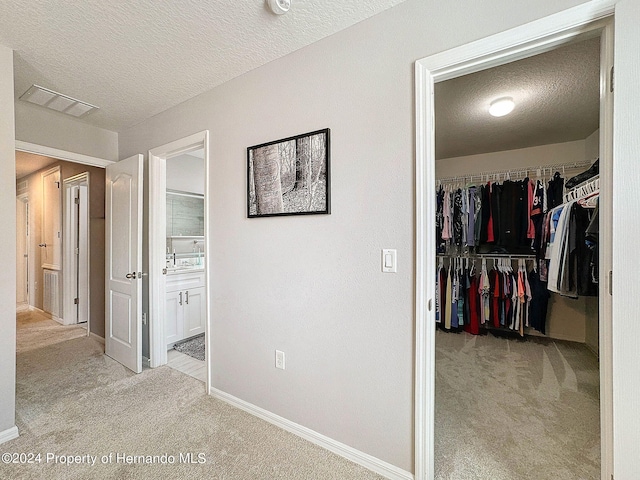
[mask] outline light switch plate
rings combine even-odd
[[[397,273],[397,249],[382,249],[382,256],[381,260],[382,266],[382,272],[387,273]]]
[[[285,353],[282,351],[276,350],[275,353],[275,367],[279,369],[285,369]]]

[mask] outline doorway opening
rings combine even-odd
[[[205,168],[203,155],[205,150],[200,149],[167,158],[166,163],[166,245],[167,249],[166,262],[167,273],[166,284],[165,322],[168,362],[169,366],[200,380],[206,383],[205,348],[205,299],[206,293],[204,277],[205,260],[204,255],[205,232],[204,227],[204,184]]]
[[[612,130],[612,98],[609,80],[610,69],[613,64],[613,39],[612,22],[603,18],[612,14],[611,7],[603,6],[598,12],[582,6],[474,43],[418,61],[416,65],[417,178],[416,299],[416,479],[434,478],[435,372],[435,328],[436,320],[435,275],[430,274],[436,270],[436,234],[433,220],[436,216],[436,197],[434,113],[434,84],[443,81],[547,52],[586,36],[601,36],[599,149],[600,167],[600,196],[602,203],[600,210],[599,259],[599,281],[601,294],[598,299],[600,366],[599,378],[600,400],[601,470],[602,478],[609,478],[612,467],[612,445],[611,300],[608,288],[608,273],[611,267]]]
[[[209,239],[207,234],[209,217],[208,196],[209,163],[208,158],[208,130],[153,149],[149,151],[149,255],[148,261],[149,281],[149,300],[150,324],[148,329],[150,365],[154,367],[166,364],[176,366],[176,356],[180,357],[179,364],[185,366],[183,371],[204,381],[208,392],[209,381],[210,349],[209,319],[210,305],[208,292],[209,278]],[[188,359],[173,352],[176,345],[187,352],[194,352],[193,356],[187,353]]]
[[[63,325],[86,324],[87,332],[103,343],[104,336],[104,211],[104,166],[113,162],[56,150],[35,145],[18,142],[16,146],[16,176],[17,198],[23,206],[24,222],[19,221],[16,233],[19,248],[24,243],[23,253],[17,252],[27,272],[22,276],[19,268],[16,281],[19,286],[24,276],[27,294],[22,309],[41,310]],[[21,215],[20,207],[16,213]]]
[[[66,324],[87,324],[87,333],[90,333],[90,290],[89,286],[90,278],[90,254],[89,227],[90,223],[89,206],[90,193],[89,186],[89,172],[84,172],[63,180],[63,196],[64,200],[63,215],[64,240],[63,263],[63,312]]]

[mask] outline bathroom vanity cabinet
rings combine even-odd
[[[205,292],[204,269],[180,268],[168,270],[166,280],[165,334],[168,346],[185,339],[204,333],[206,316],[205,303]]]

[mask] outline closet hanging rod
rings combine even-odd
[[[486,258],[487,259],[497,258],[504,259],[515,259],[536,260],[536,254],[511,254],[497,253],[493,254],[487,253],[478,253],[476,254],[437,254],[436,257],[438,258],[455,257],[459,258],[480,259]]]
[[[436,181],[440,183],[458,183],[470,181],[477,177],[480,181],[491,180],[512,176],[517,178],[519,176],[524,177],[533,175],[537,175],[538,171],[545,171],[549,170],[551,175],[555,171],[570,169],[577,169],[591,166],[595,160],[588,160],[537,166],[533,166],[526,168],[489,171],[479,172],[466,175],[462,175],[437,178]]]

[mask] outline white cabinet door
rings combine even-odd
[[[183,309],[181,302],[182,292],[175,291],[173,292],[167,292],[166,296],[165,315],[165,323],[166,343],[169,344],[182,340],[184,327],[183,326]]]
[[[184,294],[184,338],[191,337],[205,332],[205,287],[199,287],[185,290]]]

